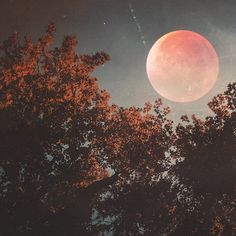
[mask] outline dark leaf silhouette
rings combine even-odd
[[[236,201],[235,197],[236,163],[236,83],[229,84],[227,90],[213,98],[208,105],[215,115],[200,119],[194,115],[190,117],[183,115],[180,124],[176,125],[167,117],[171,109],[163,106],[160,99],[153,104],[147,103],[141,108],[136,107],[124,108],[109,102],[109,93],[100,89],[96,78],[91,75],[96,68],[111,59],[105,52],[98,52],[94,56],[77,54],[77,38],[73,36],[65,36],[60,46],[54,48],[55,26],[51,22],[44,36],[35,43],[29,38],[22,39],[15,33],[1,44],[0,71],[0,203],[1,235],[164,235],[236,235]]]

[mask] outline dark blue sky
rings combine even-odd
[[[76,34],[79,40],[78,52],[90,54],[102,50],[111,55],[111,61],[101,68],[97,70],[95,74],[98,78],[101,86],[110,92],[112,101],[123,106],[142,105],[147,101],[151,102],[160,97],[152,88],[147,78],[145,68],[146,58],[149,50],[155,41],[164,34],[173,30],[184,29],[200,33],[212,43],[218,53],[220,61],[220,72],[218,81],[212,91],[201,99],[190,104],[178,104],[163,99],[164,103],[171,106],[175,114],[192,113],[203,115],[208,113],[207,104],[211,97],[224,90],[230,81],[235,81],[236,71],[236,1],[229,0],[132,0],[30,0],[1,0],[0,17],[1,41],[14,31],[18,32],[22,35],[31,36],[35,39],[41,35],[50,20],[55,21],[57,28],[57,38],[59,42],[64,34]]]

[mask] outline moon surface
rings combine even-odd
[[[161,95],[167,99],[176,102],[192,102],[202,97],[212,89],[217,79],[219,68],[219,60],[216,51],[208,40],[199,34],[191,31],[183,30],[178,30],[166,34],[156,41],[148,54],[146,67],[149,80],[154,89]]]

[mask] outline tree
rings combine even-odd
[[[1,165],[2,169],[1,182],[1,212],[5,227],[3,231],[13,234],[22,232],[22,234],[65,234],[65,230],[71,234],[88,234],[86,225],[90,220],[92,203],[102,188],[109,189],[110,184],[117,181],[113,191],[119,191],[131,181],[146,184],[150,183],[153,179],[157,180],[167,163],[161,163],[170,144],[167,140],[171,133],[171,122],[165,119],[169,109],[160,110],[160,100],[155,106],[158,116],[150,114],[151,107],[148,103],[143,109],[135,108],[126,109],[113,105],[108,104],[109,97],[108,93],[99,89],[96,79],[90,76],[95,67],[104,63],[110,58],[104,53],[98,53],[93,56],[77,55],[75,49],[77,42],[75,37],[69,36],[65,37],[60,48],[52,48],[55,28],[52,23],[48,28],[47,33],[35,44],[29,39],[24,39],[23,44],[16,34],[4,42],[1,48],[3,52],[0,62],[1,76],[0,118],[1,132]],[[113,177],[109,177],[109,168],[116,173]]]
[[[235,136],[236,122],[235,110],[236,102],[236,88],[235,84],[228,84],[228,89],[222,94],[217,95],[209,104],[209,107],[215,112],[215,116],[207,117],[204,121],[193,116],[191,121],[186,116],[182,117],[183,123],[179,124],[176,130],[177,135],[176,144],[181,161],[170,170],[176,180],[176,185],[179,186],[180,200],[182,206],[185,206],[184,214],[179,215],[178,220],[178,226],[176,232],[172,235],[235,235],[236,231],[235,224],[236,214],[235,207],[236,203],[235,199],[236,181],[236,167],[235,163],[236,157],[236,134]]]
[[[114,162],[114,169],[119,169],[121,174],[115,185],[110,186],[109,191],[100,196],[100,200],[97,204],[98,217],[94,227],[100,232],[112,232],[112,235],[228,235],[235,235],[235,221],[236,217],[235,204],[235,180],[236,175],[235,154],[236,149],[235,122],[235,110],[236,84],[231,84],[224,94],[219,94],[209,103],[209,107],[215,112],[215,116],[210,116],[205,119],[199,119],[193,115],[191,119],[186,116],[182,116],[182,121],[176,127],[174,133],[172,124],[165,130],[165,115],[159,116],[160,108],[156,109],[157,114],[153,114],[151,119],[139,131],[140,123],[137,115],[132,115],[126,110],[117,118],[118,122],[114,122],[114,133],[111,137],[116,148],[112,148],[115,154],[108,150],[109,156],[118,159],[121,163]],[[142,136],[140,131],[150,135]],[[151,124],[156,124],[158,128],[154,128]]]
[[[216,115],[200,119],[193,115],[191,119],[182,115],[182,120],[176,127],[168,117],[169,109],[162,106],[161,100],[157,100],[153,106],[147,102],[143,108],[132,107],[125,108],[109,103],[109,94],[99,88],[97,81],[91,74],[96,67],[105,63],[110,57],[102,51],[92,56],[80,55],[76,52],[77,40],[74,36],[65,36],[60,47],[53,47],[55,29],[54,25],[50,24],[45,35],[35,43],[30,39],[21,40],[16,33],[1,44],[0,71],[0,214],[1,223],[0,234],[7,235],[102,235],[108,232],[114,235],[236,235],[235,191],[236,167],[235,161],[236,135],[236,83],[230,84],[225,92],[216,96],[208,105]]]
[[[107,169],[102,162],[102,156],[93,149],[93,144],[96,139],[100,139],[100,132],[108,116],[112,111],[112,106],[108,105],[109,96],[107,92],[99,89],[97,81],[91,74],[96,67],[103,64],[110,59],[108,55],[102,52],[92,56],[76,54],[77,39],[72,36],[66,36],[60,47],[52,48],[55,30],[54,24],[50,24],[45,35],[35,43],[30,39],[21,40],[17,34],[14,34],[1,44],[0,73],[0,163],[1,168],[0,195],[0,211],[2,222],[0,231],[6,235],[25,234],[43,235],[49,230],[59,230],[59,226],[54,224],[66,211],[76,198],[80,207],[76,217],[78,230],[82,230],[82,224],[87,221],[90,215],[88,193],[87,188],[91,194],[91,185],[95,189],[102,185],[102,180],[109,177]],[[68,230],[74,222],[71,218],[63,223],[64,230]]]
[[[132,108],[122,108],[118,107],[109,120],[108,124],[104,131],[105,140],[100,140],[99,146],[111,169],[119,174],[116,182],[103,192],[97,200],[96,215],[97,213],[96,224],[92,223],[92,227],[94,231],[94,235],[99,232],[113,232],[114,235],[140,235],[143,230],[146,233],[150,231],[149,224],[152,217],[153,207],[154,203],[158,209],[162,199],[162,195],[155,199],[156,195],[165,189],[170,190],[168,189],[169,183],[164,181],[160,183],[163,174],[170,166],[170,157],[173,153],[172,147],[174,139],[173,128],[172,130],[173,122],[168,119],[169,108],[163,108],[160,100],[157,100],[153,108],[148,102],[143,108],[130,107]]]

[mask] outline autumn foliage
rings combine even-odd
[[[109,102],[109,94],[99,88],[97,80],[91,74],[99,66],[107,62],[110,58],[106,53],[100,52],[90,56],[77,54],[77,39],[73,36],[65,36],[60,47],[54,47],[55,25],[50,23],[45,35],[36,42],[26,38],[22,39],[15,33],[1,44],[0,65],[0,235],[107,235],[202,235],[236,235],[236,182],[236,83],[229,84],[226,91],[212,99],[208,106],[216,115],[200,119],[193,115],[192,117],[182,116],[182,120],[177,126],[168,117],[170,110],[158,100],[153,104],[147,103],[141,108],[134,107],[124,108]]]

